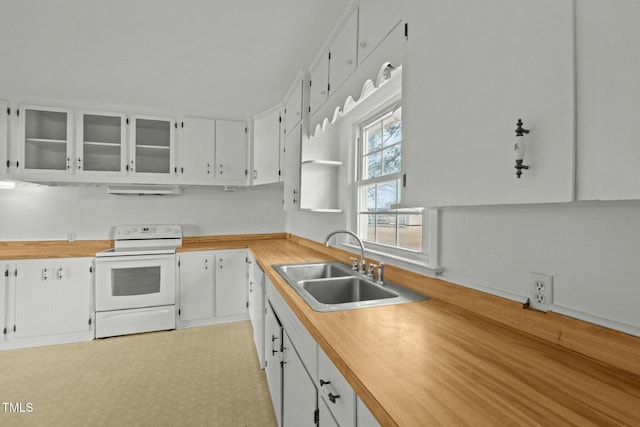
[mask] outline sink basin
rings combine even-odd
[[[398,294],[358,277],[353,276],[319,280],[301,281],[300,286],[318,301],[324,304],[341,304],[354,302],[375,300],[398,297]]]
[[[429,297],[387,281],[382,286],[353,271],[350,266],[338,261],[292,264],[277,264],[272,266],[314,311],[335,311],[395,304],[427,300]]]
[[[297,282],[303,280],[309,280],[325,278],[340,277],[351,276],[351,272],[348,266],[341,263],[327,262],[321,263],[314,263],[300,264],[282,265],[280,270],[290,277],[293,281]]]

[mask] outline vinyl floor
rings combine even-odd
[[[252,337],[252,328],[249,321],[109,338],[88,342],[4,351],[0,351],[0,426],[214,426],[273,427],[276,423],[265,374],[260,368]]]

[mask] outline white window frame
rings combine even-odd
[[[374,120],[401,103],[402,87],[402,78],[400,68],[393,73],[391,78],[375,89],[368,92],[356,103],[350,104],[344,111],[342,119],[346,124],[345,128],[348,133],[349,148],[348,153],[348,195],[345,213],[348,229],[357,233],[359,216],[358,194],[359,188],[358,183],[361,154],[358,145],[358,140],[362,126]],[[439,239],[440,219],[439,210],[426,207],[423,211],[422,242],[422,251],[419,252],[367,241],[364,242],[366,253],[371,256],[384,262],[388,262],[403,268],[424,274],[437,275],[443,270],[439,265]],[[342,246],[353,251],[360,249],[348,239]],[[384,176],[383,180],[394,179],[389,176]],[[402,170],[398,176],[402,178]],[[398,213],[404,210],[399,208]],[[408,210],[414,212],[415,208]]]

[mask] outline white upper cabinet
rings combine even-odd
[[[9,106],[7,101],[0,100],[0,178],[10,173],[9,146],[9,139],[8,135],[9,129],[9,115],[8,110]]]
[[[577,78],[577,130],[578,134],[577,165],[577,195],[580,200],[640,199],[640,171],[637,164],[640,159],[640,50],[637,45],[640,38],[640,2],[633,0],[614,0],[608,1],[578,0],[576,4]]]
[[[302,131],[302,125],[298,125],[291,132],[287,134],[284,150],[284,211],[297,210],[300,208],[301,169],[301,153]]]
[[[253,161],[251,179],[253,185],[256,185],[279,182],[281,178],[280,153],[280,149],[281,137],[283,132],[282,125],[282,106],[278,105],[258,115],[253,118],[253,144],[252,157]]]
[[[240,121],[216,120],[215,133],[215,162],[216,180],[231,184],[246,185],[247,172],[247,126],[245,122]]]
[[[179,149],[179,155],[178,166],[176,171],[181,181],[190,184],[203,184],[210,183],[214,179],[215,149],[215,120],[207,118],[184,117],[179,128],[180,136],[178,143]]]
[[[130,120],[131,144],[130,149],[129,172],[133,175],[158,175],[173,176],[175,164],[174,152],[175,148],[174,137],[175,119],[164,117],[137,115],[132,115]]]
[[[326,53],[315,67],[310,70],[310,112],[312,116],[324,102],[328,99],[329,93],[329,54]]]
[[[114,175],[121,176],[125,174],[125,168],[128,163],[126,146],[126,114],[89,111],[82,111],[77,114],[77,138],[75,162],[77,173],[82,174]]]
[[[72,109],[29,105],[19,105],[19,127],[20,131],[19,142],[20,157],[19,162],[19,170],[27,174],[40,174],[45,173],[51,175],[71,174],[73,170],[73,113]]]
[[[300,73],[290,88],[284,99],[285,109],[285,133],[289,133],[301,122],[303,115],[303,87],[305,80],[303,74]]]
[[[329,83],[330,81],[329,91],[335,91],[343,83],[356,68],[357,64],[358,17],[358,10],[355,9],[345,23],[343,27],[331,45],[329,63]]]
[[[367,57],[402,19],[406,0],[397,0],[392,3],[386,0],[360,0],[359,5],[358,46],[358,63],[362,63]]]
[[[402,196],[402,205],[406,207],[572,201],[574,197],[574,88],[573,9],[571,0],[491,0],[480,2],[450,0],[437,2],[410,2],[407,13],[408,33],[403,70],[403,151],[402,161],[406,182]],[[516,123],[519,118],[530,132],[526,137],[527,149],[523,164],[530,166],[519,180],[516,176],[514,149]]]

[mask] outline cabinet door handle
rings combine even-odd
[[[132,161],[129,163],[131,163],[130,170],[132,172],[134,172],[134,160],[130,160]]]
[[[59,267],[57,273],[57,279],[59,280],[63,279],[64,275],[64,272],[62,267]]]
[[[210,165],[208,162],[206,166],[207,170],[207,174],[210,174]]]
[[[271,346],[272,348],[272,356],[276,354],[279,351],[275,350],[276,343],[275,345],[275,342],[279,339],[276,336],[272,334],[271,340],[272,342]]]
[[[334,395],[333,393],[329,393],[328,396],[329,400],[334,404],[336,403],[336,399],[340,398],[340,395]]]
[[[78,164],[78,170],[81,170],[82,169],[81,162],[82,162],[82,158],[80,157],[79,156],[77,160]]]
[[[67,160],[66,167],[68,171],[70,168],[70,159],[71,158],[67,157]]]
[[[258,173],[257,169],[254,169],[253,174],[253,179],[257,179],[258,177]]]
[[[223,173],[223,164],[221,163],[219,167],[219,170],[221,176]]]
[[[321,378],[319,382],[321,387],[323,387],[323,386],[331,383],[331,381],[326,381],[322,379]]]
[[[204,269],[207,270],[208,270],[209,266],[208,265],[208,259],[205,259],[204,264]]]

